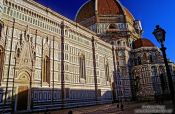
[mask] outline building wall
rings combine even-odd
[[[111,84],[113,81],[113,63],[112,46],[100,40],[96,35],[96,34],[83,27],[48,9],[31,0],[12,1],[4,0],[3,5],[4,8],[1,19],[3,25],[2,36],[0,41],[0,45],[4,48],[4,54],[5,52],[0,93],[0,99],[1,111],[6,106],[7,106],[6,110],[10,110],[14,109],[15,111],[20,110],[38,110],[46,108],[57,108],[90,105],[98,103],[112,102],[112,88]],[[84,56],[85,73],[83,77],[79,77],[81,72],[80,68],[80,56]],[[21,95],[25,95],[27,107],[19,105],[22,99]],[[109,66],[107,70],[103,69],[106,64]],[[107,75],[104,74],[108,71]]]
[[[116,55],[117,63],[117,90],[118,100],[125,101],[130,101],[132,97],[131,88],[130,80],[129,65],[130,53],[131,49],[128,44],[126,39],[124,40],[125,39],[121,40],[122,39],[115,41],[118,42],[120,41],[120,45],[119,43],[115,43],[117,44],[116,49],[116,53],[117,57]]]

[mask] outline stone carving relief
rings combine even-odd
[[[4,46],[5,41],[4,38],[5,34],[3,22],[0,21],[0,45],[3,46]]]
[[[15,55],[16,61],[16,76],[18,79],[22,76],[19,75],[21,74],[25,73],[23,74],[29,73],[30,77],[32,74],[33,68],[35,61],[36,52],[35,51],[35,47],[32,43],[32,37],[29,36],[31,35],[29,35],[27,30],[24,32],[25,33],[20,35],[20,39],[17,44],[16,49],[16,57]]]
[[[47,86],[45,85],[50,85],[51,77],[50,79],[51,75],[50,68],[51,70],[50,56],[49,49],[50,51],[49,46],[48,37],[47,37],[45,42],[44,45],[43,50],[44,48],[43,53],[43,66],[42,64],[43,69],[42,67],[43,71],[41,72],[43,72],[42,79],[44,85]]]
[[[49,49],[48,38],[47,36],[46,41],[44,44],[44,51],[43,55],[45,55],[42,57],[48,56],[49,58]]]

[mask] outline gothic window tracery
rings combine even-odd
[[[84,55],[80,55],[79,60],[79,65],[80,65],[79,69],[80,67],[79,72],[80,78],[86,79],[86,73],[85,60],[85,56]]]
[[[44,71],[43,78],[43,82],[48,82],[46,83],[50,84],[50,58],[47,56],[45,56],[44,61]]]
[[[106,80],[109,81],[109,63],[107,61],[105,64],[105,72]]]

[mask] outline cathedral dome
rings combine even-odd
[[[134,20],[134,19],[131,13],[123,6],[122,6],[118,0],[91,0],[87,1],[84,5],[83,4],[77,13],[76,18],[75,17],[76,22],[80,22],[85,20],[96,16],[96,14],[99,16],[112,16],[123,15],[132,20]]]
[[[124,8],[125,16],[132,21],[134,21],[135,20],[133,15],[131,13],[127,8]]]
[[[78,12],[76,16],[76,22],[80,22],[91,17],[95,16],[95,0],[92,0],[87,2],[82,6],[81,7]]]
[[[137,40],[133,42],[133,48],[136,49],[143,47],[155,47],[155,45],[149,40],[145,38],[141,38],[143,39],[137,39]]]

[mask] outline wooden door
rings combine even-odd
[[[28,102],[28,87],[26,86],[19,86],[18,91],[18,96],[17,94],[18,98],[17,105],[17,109],[18,111],[23,110],[27,110]]]

